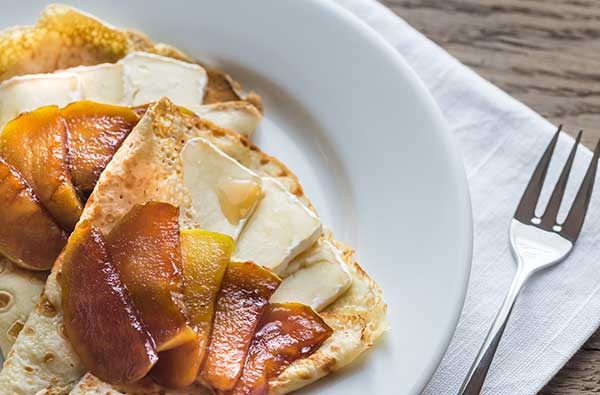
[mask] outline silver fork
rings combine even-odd
[[[578,135],[542,216],[536,217],[535,210],[553,152],[561,131],[560,126],[539,162],[530,180],[520,201],[510,225],[510,245],[517,264],[517,271],[505,299],[483,344],[459,392],[460,395],[479,395],[517,297],[532,274],[541,269],[548,267],[564,260],[572,250],[581,230],[590,200],[593,189],[600,150],[600,141],[596,146],[593,157],[567,216],[562,225],[556,221],[582,132],[581,130]]]

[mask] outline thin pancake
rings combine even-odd
[[[30,312],[34,307],[43,289],[46,277],[46,272],[36,272],[19,268],[4,257],[0,257],[0,295],[0,349],[8,351],[25,323]]]
[[[161,43],[154,43],[145,35],[134,30],[116,28],[88,14],[64,5],[50,5],[43,11],[35,25],[10,28],[0,31],[0,82],[15,76],[42,73],[48,73],[71,67],[115,62],[132,52],[139,51],[149,52],[189,62],[196,61],[175,47]],[[242,91],[239,83],[223,72],[203,66],[208,72],[208,84],[203,104],[214,104],[213,111],[205,116],[218,116],[218,112],[231,116],[224,118],[220,116],[217,123],[237,128],[242,132],[253,131],[261,117],[254,108],[263,111],[260,97],[252,92],[247,94]],[[4,276],[0,292],[9,292],[13,289],[11,304],[0,312],[0,347],[6,356],[14,338],[7,332],[16,322],[19,326],[28,315],[33,304],[30,300],[30,295],[41,293],[43,280],[39,274],[34,281],[25,271],[18,271]]]
[[[64,5],[50,5],[44,10],[36,24],[32,26],[22,26],[6,29],[0,32],[0,82],[15,76],[31,74],[48,73],[71,67],[115,62],[132,52],[139,51],[149,52],[171,57],[190,62],[196,62],[178,49],[165,44],[155,44],[145,35],[137,31],[129,29],[122,30],[111,26],[90,15]],[[253,104],[260,110],[262,109],[260,97],[252,92],[247,95],[240,91],[240,86],[227,75],[219,70],[207,68],[209,79],[204,104],[228,101],[246,100]]]
[[[204,137],[244,165],[260,174],[275,177],[304,202],[310,205],[295,175],[278,160],[265,154],[240,135],[188,114],[182,114],[168,99],[163,99],[151,108],[123,144],[102,175],[84,210],[82,220],[90,220],[104,232],[108,232],[116,221],[136,204],[154,200],[163,201],[179,206],[181,210],[180,224],[183,228],[195,222],[191,208],[192,197],[182,183],[182,167],[178,154],[187,140],[194,137]],[[350,290],[322,314],[335,333],[311,358],[298,361],[283,372],[271,385],[271,392],[282,394],[303,386],[349,363],[370,346],[386,327],[385,320],[386,307],[379,288],[352,259],[352,250],[342,246],[345,260],[355,280]],[[56,314],[48,315],[39,308],[32,313],[10,354],[4,370],[0,374],[0,394],[23,395],[45,390],[47,394],[64,394],[84,375],[85,369],[60,331],[62,312],[60,304],[60,288],[56,279],[61,267],[59,258],[48,280],[40,305],[53,305]],[[79,394],[111,393],[146,394],[170,393],[151,383],[146,383],[143,390],[131,385],[123,392],[97,382],[87,376],[84,382],[75,387]],[[197,393],[192,388],[172,394]],[[47,363],[44,356],[49,354],[58,356]]]
[[[38,297],[42,292],[47,275],[47,272],[33,274],[29,271],[15,267],[6,259],[0,256],[0,297],[7,294],[10,299],[4,307],[0,304],[0,349],[4,356],[8,353],[14,342],[19,328],[22,327],[33,308]],[[251,104],[241,101],[198,106],[194,110],[213,120],[221,127],[246,135],[254,131],[262,116]],[[6,261],[5,267],[2,265]]]

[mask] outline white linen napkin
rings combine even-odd
[[[537,162],[556,128],[530,109],[483,79],[414,29],[382,5],[372,0],[336,0],[343,6],[361,18],[392,44],[416,72],[433,95],[462,151],[471,192],[474,217],[474,252],[470,283],[463,311],[453,339],[443,360],[424,393],[433,395],[456,394],[502,302],[516,268],[508,245],[508,226],[520,197]],[[535,394],[545,385],[593,333],[600,323],[600,264],[597,253],[600,246],[600,184],[596,190],[582,233],[572,254],[566,261],[534,276],[521,295],[516,305],[483,390],[483,394]],[[545,204],[574,139],[563,135],[557,146],[558,160],[552,163],[547,179],[550,183],[539,204]],[[591,158],[590,150],[583,148],[578,152],[564,206],[569,206]],[[578,125],[564,125],[571,130]]]

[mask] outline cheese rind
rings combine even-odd
[[[189,109],[196,113],[200,117],[208,120],[222,127],[236,131],[242,135],[250,137],[256,129],[263,115],[250,103],[242,101],[237,102],[228,102],[197,106],[189,106]]]
[[[289,264],[299,269],[283,280],[280,286],[270,299],[272,303],[298,302],[310,306],[317,311],[321,311],[343,294],[352,285],[352,279],[339,250],[328,241],[322,241],[300,255]]]
[[[203,229],[226,234],[236,240],[249,217],[250,217],[262,198],[262,182],[259,176],[224,153],[214,145],[204,138],[195,138],[188,141],[184,146],[181,154],[184,184],[191,196],[192,206],[192,212],[188,214]]]
[[[0,128],[20,113],[33,110],[46,105],[56,105],[62,107],[74,101],[87,100],[116,105],[133,106],[156,101],[163,97],[167,97],[175,103],[220,126],[237,132],[248,137],[252,136],[263,115],[254,105],[245,101],[235,101],[203,105],[208,81],[207,71],[199,65],[144,52],[134,52],[115,63],[107,63],[90,66],[80,66],[47,74],[37,74],[15,77],[0,84]]]
[[[176,104],[206,113],[217,121],[225,117],[230,122],[245,114],[243,122],[244,130],[252,127],[252,114],[240,107],[233,116],[229,114],[235,109],[229,107],[223,112],[216,106],[206,109],[201,109],[208,81],[207,73],[204,68],[197,64],[185,62],[171,58],[143,52],[134,52],[115,63],[108,63],[89,66],[81,66],[46,74],[37,74],[15,77],[0,83],[0,127],[22,112],[29,111],[47,105],[56,105],[62,107],[72,102],[85,99],[115,105],[138,105],[156,101],[165,96],[170,98]]]
[[[253,261],[272,270],[278,274],[283,272],[290,261],[299,254],[309,248],[320,236],[322,229],[321,222],[315,213],[308,208],[295,196],[288,191],[281,183],[270,177],[263,177],[263,183],[264,197],[250,218],[239,238],[233,258],[240,261]]]
[[[56,75],[50,74],[31,75],[13,78],[0,84],[0,122],[2,126],[22,112],[30,111],[43,106],[53,104],[61,107],[71,102],[83,99],[81,92],[80,81],[76,74],[67,72]]]
[[[132,105],[138,105],[153,102],[164,96],[168,97],[175,103],[185,106],[189,104],[202,103],[208,79],[206,71],[200,65],[184,62],[170,58],[143,52],[133,52],[118,62],[124,66],[124,88],[125,94],[124,101]]]

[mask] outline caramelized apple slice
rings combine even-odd
[[[25,113],[8,123],[0,135],[0,155],[21,174],[57,222],[66,230],[72,230],[82,213],[82,205],[71,181],[66,152],[66,129],[64,120],[60,116],[58,106],[46,106],[29,113]]]
[[[200,366],[203,360],[212,325],[215,303],[227,265],[234,248],[234,242],[229,236],[213,232],[198,230],[184,230],[180,233],[183,258],[183,275],[185,284],[184,293],[184,303],[188,311],[190,323],[197,334],[194,340],[173,349],[160,353],[159,362],[152,371],[152,375],[158,383],[171,388],[181,388],[192,384],[197,378]]]
[[[233,239],[226,235],[213,232],[197,230],[183,230],[181,234],[181,239],[183,255],[183,271],[185,283],[184,294],[184,303],[187,308],[191,325],[200,336],[203,350],[205,347],[210,335],[214,312],[215,302],[234,247]]]
[[[47,270],[51,268],[55,260],[67,242],[67,235],[54,221],[47,211],[43,208],[30,188],[22,177],[4,161],[0,157],[0,252],[21,267],[32,270]]]
[[[159,360],[150,373],[153,379],[159,384],[169,388],[177,389],[186,387],[194,383],[197,379],[199,370],[203,360],[205,341],[203,343],[197,334],[194,339],[177,347],[159,353]]]
[[[149,333],[145,330],[113,263],[108,252],[102,234],[88,223],[84,223],[72,234],[62,259],[62,266],[59,279],[62,287],[62,305],[64,312],[64,322],[66,333],[72,346],[84,364],[94,375],[107,382],[116,384],[133,382],[140,379],[146,375],[158,358],[154,342]]]
[[[74,185],[87,196],[93,189],[101,173],[123,141],[139,120],[138,115],[128,107],[116,106],[88,101],[79,101],[71,104],[62,109],[61,113],[67,124],[68,157]]]
[[[137,205],[116,224],[107,238],[107,246],[123,282],[127,288],[145,326],[156,342],[157,348],[160,351],[175,347],[192,339],[195,334],[186,324],[185,318],[171,296],[181,292],[181,252],[179,238],[179,209],[167,203],[151,202],[144,205]]]
[[[251,262],[242,263],[232,262],[227,268],[216,304],[214,324],[205,363],[201,371],[202,378],[214,388],[223,391],[232,389],[241,373],[246,355],[257,326],[268,304],[269,299],[279,285],[281,280],[271,271]]]
[[[263,316],[248,352],[242,375],[233,389],[226,395],[260,395],[267,394],[269,380],[276,377],[288,366],[296,360],[310,356],[330,337],[333,331],[311,307],[296,303],[288,303],[284,304],[270,304]]]

